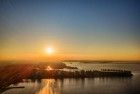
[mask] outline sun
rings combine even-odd
[[[45,47],[45,52],[49,55],[53,54],[54,53],[54,49],[51,47],[47,47],[46,49]]]

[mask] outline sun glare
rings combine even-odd
[[[49,47],[45,49],[45,52],[50,55],[54,53],[54,49],[51,47]]]
[[[47,66],[47,70],[54,70],[49,66]]]

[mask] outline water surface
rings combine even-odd
[[[72,79],[47,79],[35,80],[25,79],[21,82],[13,86],[24,86],[26,87],[24,88],[18,88],[6,90],[6,91],[1,94],[140,94],[140,64],[94,64],[76,63],[71,63],[67,62],[67,65],[74,66],[78,67],[78,68],[87,70],[94,69],[106,68],[115,69],[120,69],[131,70],[134,75],[134,76],[130,78],[118,77],[100,77],[92,78],[76,79],[70,78]],[[10,85],[12,86],[14,85]]]

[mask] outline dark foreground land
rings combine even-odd
[[[86,78],[101,77],[130,77],[132,76],[131,71],[119,70],[108,70],[110,69],[106,70],[106,69],[98,71],[98,70],[87,71],[83,70],[72,71],[56,70],[46,70],[34,69],[29,77],[29,79],[36,79],[51,78],[57,78],[55,79],[60,78]]]
[[[40,64],[17,64],[1,65],[0,68],[0,94],[4,91],[8,89],[15,88],[25,88],[23,87],[8,87],[12,84],[15,84],[20,82],[24,79],[39,79],[52,78],[56,79],[71,78],[85,78],[102,77],[131,77],[132,75],[131,71],[121,70],[104,69],[100,70],[90,70],[92,71],[79,70],[75,67],[66,66],[65,64],[61,63],[44,63]],[[65,68],[66,69],[72,70],[70,71],[62,70]],[[48,67],[49,65],[49,69]]]

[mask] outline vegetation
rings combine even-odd
[[[115,70],[111,71],[112,70],[108,70],[102,71],[104,70],[100,71],[95,70],[89,71],[82,70],[80,71],[71,71],[55,70],[40,70],[34,69],[32,73],[29,78],[32,79],[37,79],[52,78],[83,78],[98,77],[128,77],[132,76],[132,75],[131,71],[120,70],[116,70],[115,72]]]

